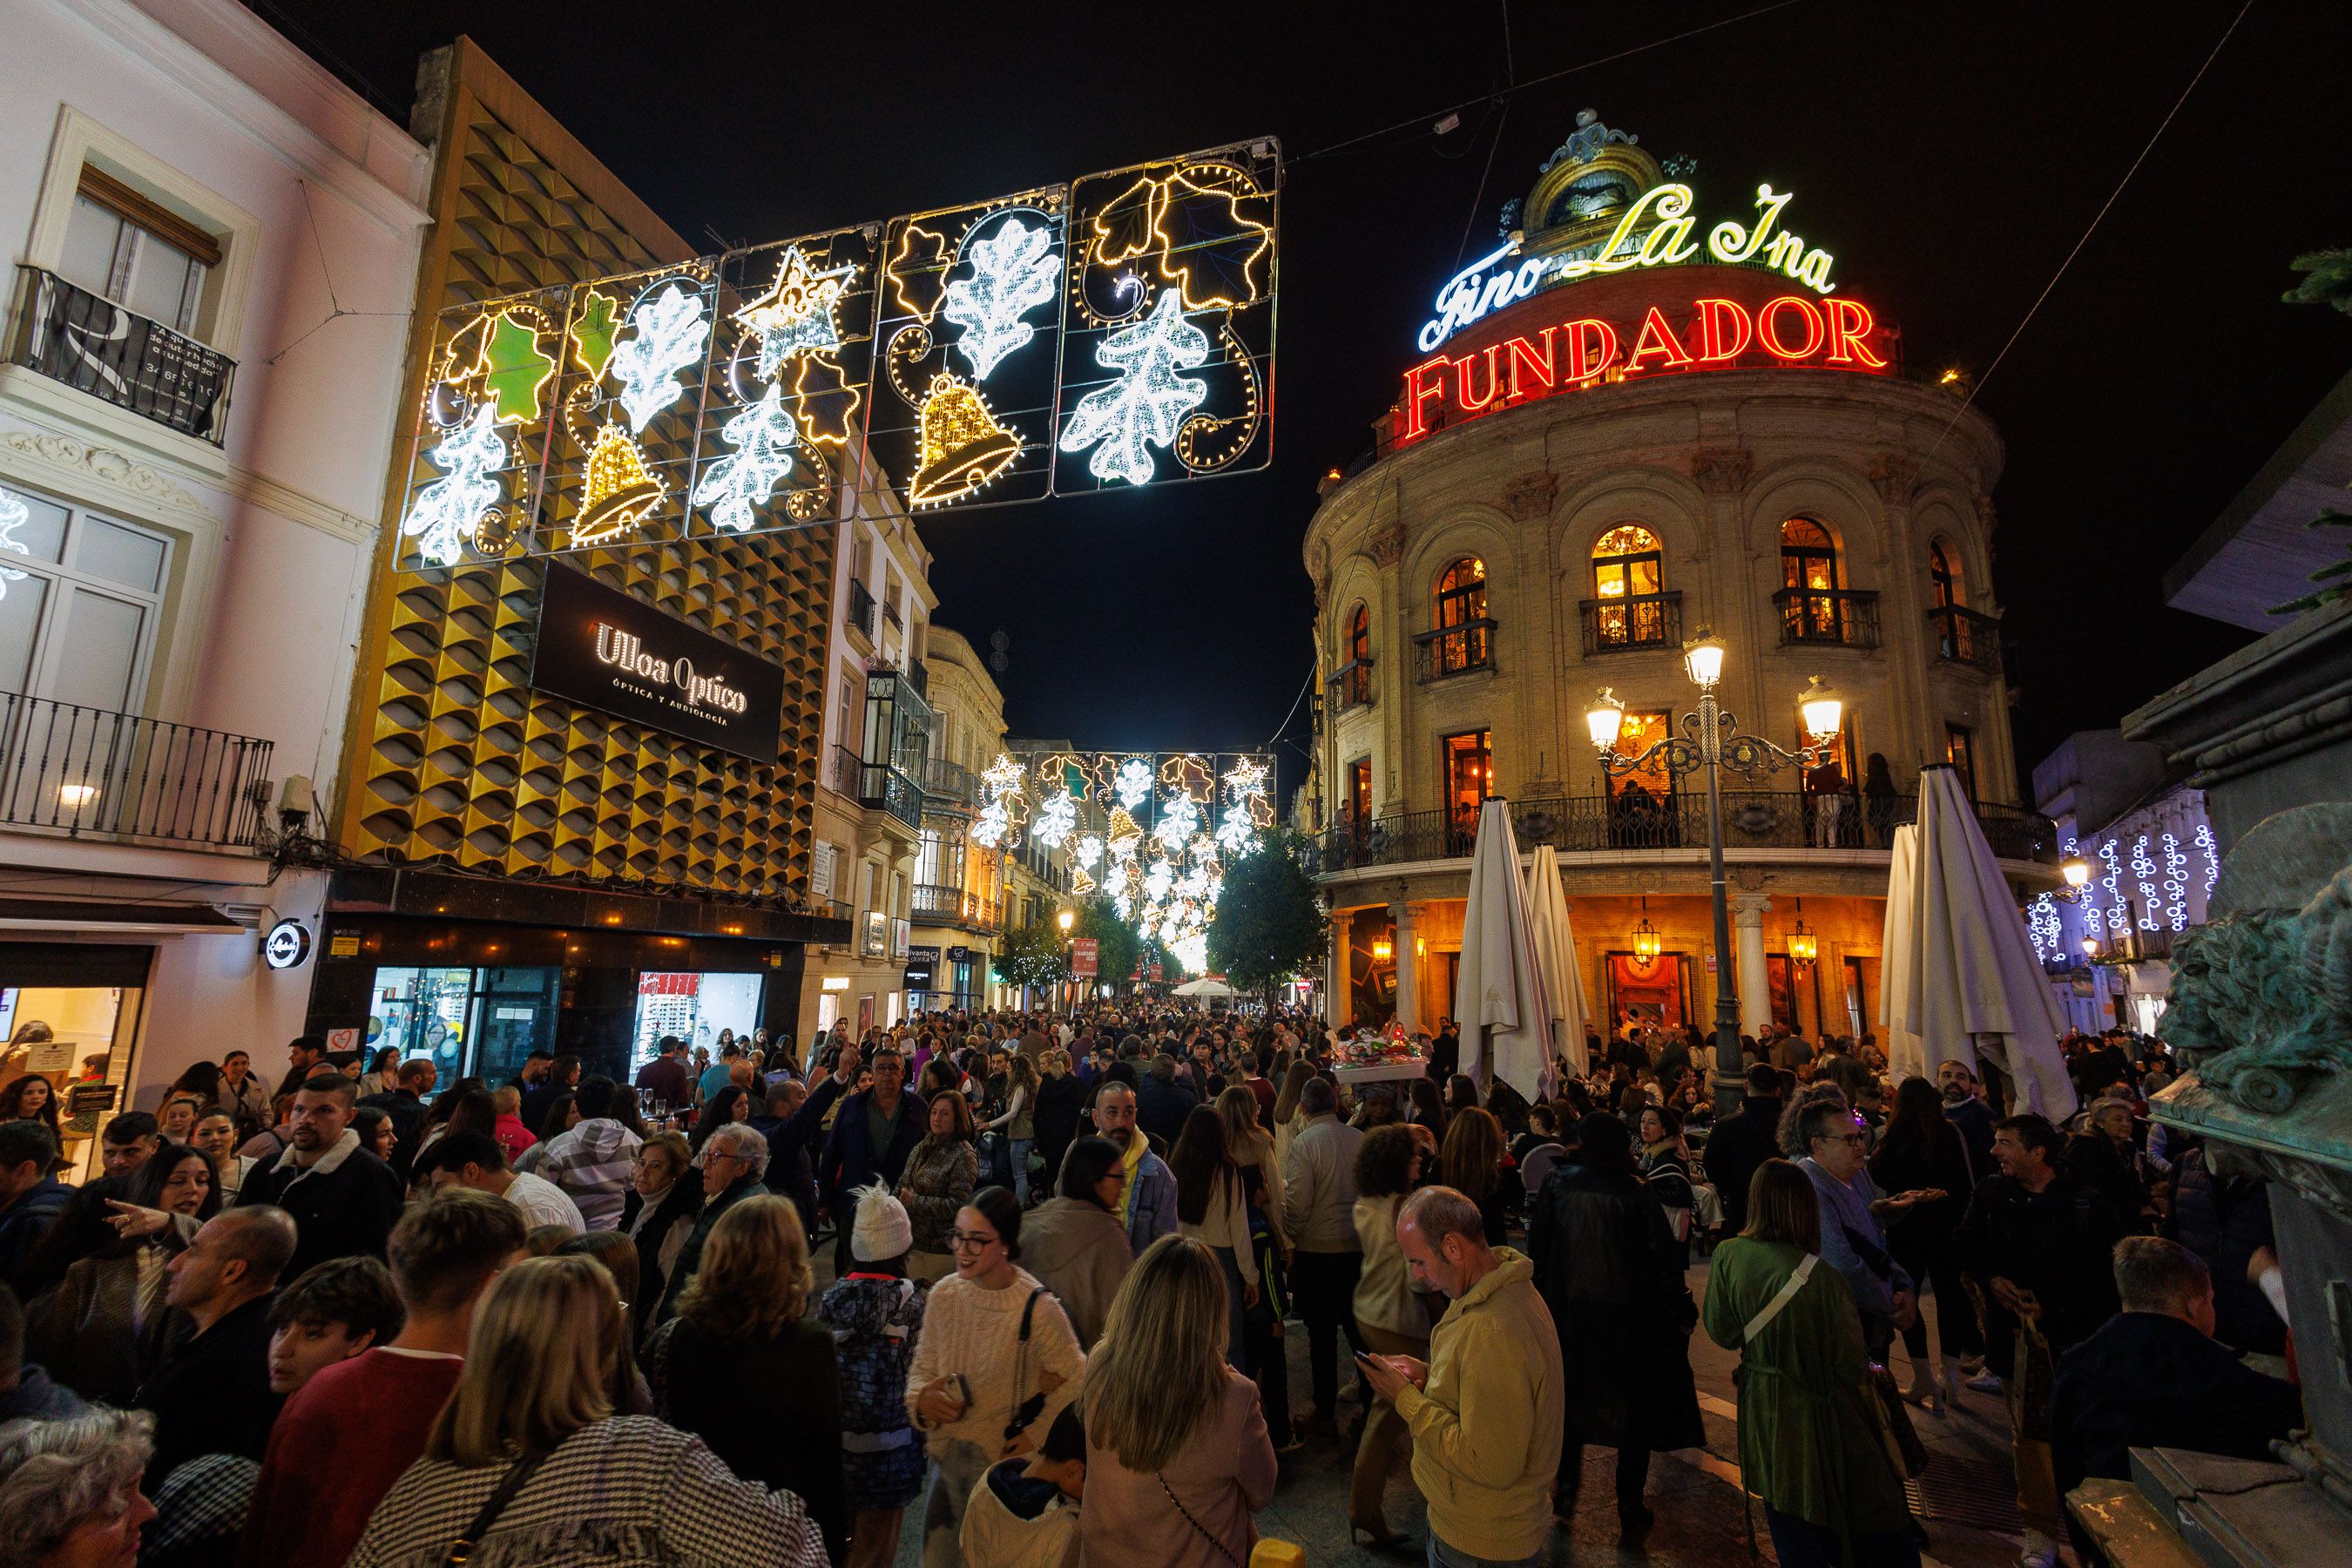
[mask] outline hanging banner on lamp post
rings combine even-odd
[[[590,549],[774,531],[839,518],[852,475],[871,471],[914,513],[1118,489],[1262,469],[1271,462],[1280,151],[1267,137],[932,211],[449,310],[436,322],[398,527],[397,568],[414,571]]]

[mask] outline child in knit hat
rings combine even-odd
[[[910,1425],[903,1395],[925,1299],[906,1277],[905,1260],[912,1243],[911,1223],[902,1204],[879,1184],[856,1191],[851,1249],[856,1267],[824,1295],[815,1313],[835,1337],[841,1387],[841,1426],[851,1541],[848,1563],[883,1568],[895,1562],[904,1510],[919,1493],[927,1464],[925,1446]]]
[[[988,1469],[973,1491],[963,1516],[959,1540],[966,1568],[1066,1568],[1077,1563],[1079,1509],[1083,1502],[1087,1447],[1078,1408],[1074,1403],[1060,1412],[1035,1454],[1000,1461]]]

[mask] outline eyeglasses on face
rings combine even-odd
[[[958,1230],[950,1233],[949,1238],[950,1247],[956,1250],[983,1251],[989,1247],[997,1243],[1001,1238],[993,1234],[971,1233]]]

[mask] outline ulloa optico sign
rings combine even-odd
[[[588,574],[548,563],[530,682],[533,688],[578,700],[604,711],[764,763],[777,761],[785,676],[778,666],[593,579]]]

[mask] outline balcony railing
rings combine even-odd
[[[84,834],[230,847],[252,847],[257,840],[268,803],[272,742],[11,693],[0,693],[0,821],[13,826],[79,837]]]
[[[935,757],[926,759],[923,787],[927,808],[936,813],[946,812],[968,815],[978,809],[979,784],[971,771],[949,760]]]
[[[847,622],[849,626],[862,635],[870,642],[875,639],[877,601],[862,582],[852,577],[848,585]]]
[[[903,626],[903,622],[901,614],[895,600],[886,598],[880,602],[880,608],[884,619],[893,626]]]
[[[1368,655],[1340,667],[1327,680],[1334,712],[1343,712],[1354,708],[1370,706],[1374,699],[1371,681],[1372,658]]]
[[[1877,592],[1784,588],[1772,596],[1781,617],[1781,645],[1830,643],[1864,647],[1881,646]]]
[[[914,889],[913,916],[917,921],[954,926],[980,934],[992,933],[1002,927],[1003,907],[1002,900],[992,900],[957,887],[918,884]]]
[[[1938,660],[1967,665],[1991,676],[2000,673],[1998,618],[1956,605],[1929,610],[1927,617]]]
[[[836,745],[834,786],[838,793],[856,798],[863,807],[882,810],[910,827],[920,828],[924,795],[921,787],[897,769],[887,764],[865,762],[856,751]]]
[[[1562,853],[1705,848],[1708,842],[1706,797],[1701,792],[1659,797],[1627,788],[1616,795],[1513,800],[1508,806],[1520,849],[1549,843]],[[1913,820],[1916,797],[1731,790],[1722,796],[1723,840],[1727,853],[1754,848],[1888,849],[1895,826]],[[1318,869],[1325,873],[1423,860],[1467,858],[1475,843],[1476,808],[1465,807],[1392,814],[1360,826],[1345,823],[1319,836],[1316,843]],[[2015,807],[1979,803],[1975,814],[1997,858],[2055,863],[2057,830],[2048,817]]]
[[[1472,671],[1492,668],[1494,620],[1487,617],[1419,634],[1414,638],[1416,680],[1423,683],[1459,676]]]
[[[1584,657],[1645,648],[1677,648],[1682,641],[1681,592],[1677,590],[1648,595],[1582,600],[1580,604]]]
[[[236,363],[216,351],[37,268],[20,265],[14,330],[8,342],[6,360],[168,427],[218,446],[222,443]]]

